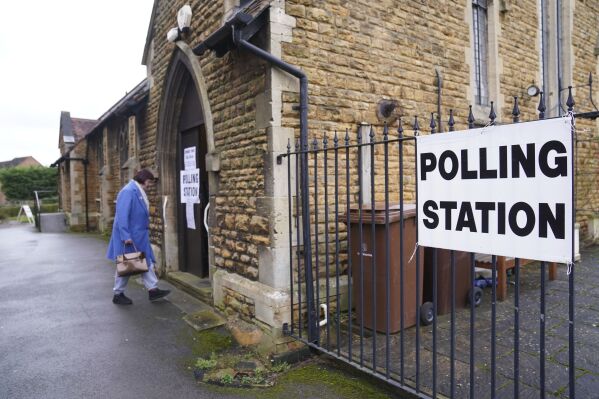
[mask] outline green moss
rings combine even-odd
[[[177,343],[186,346],[190,347],[192,354],[195,358],[202,357],[206,358],[211,356],[214,352],[216,355],[233,347],[233,339],[224,328],[213,329],[201,331],[196,331],[185,326],[176,338]]]
[[[373,399],[380,398],[382,399],[389,398],[389,394],[371,383],[360,378],[353,377],[337,369],[321,364],[310,364],[306,366],[291,370],[285,375],[280,378],[275,388],[284,389],[286,385],[307,384],[312,384],[318,387],[329,390],[333,394],[343,398],[352,399],[372,398]]]
[[[315,363],[311,363],[295,368],[290,369],[286,374],[279,376],[274,387],[261,389],[250,389],[223,387],[208,387],[212,390],[221,394],[225,393],[236,394],[243,392],[243,397],[266,399],[284,398],[289,399],[301,399],[318,395],[318,397],[353,399],[384,399],[396,397],[389,392],[367,379],[350,372],[343,371],[325,362],[318,361]]]

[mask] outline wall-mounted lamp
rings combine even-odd
[[[171,28],[167,33],[167,40],[172,43],[173,43],[179,40],[180,38],[180,33],[178,28]]]
[[[527,92],[528,96],[534,97],[538,95],[540,92],[540,91],[539,87],[534,84],[532,84],[527,88]]]
[[[177,21],[179,30],[185,34],[189,33],[192,15],[192,11],[190,5],[184,5],[178,12],[177,17]]]
[[[177,18],[177,23],[178,27],[170,29],[167,33],[167,40],[170,42],[175,42],[182,39],[182,35],[186,35],[189,34],[192,15],[192,11],[190,5],[185,5],[178,11]]]

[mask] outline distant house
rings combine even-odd
[[[0,162],[0,169],[18,167],[42,166],[34,157],[30,156],[21,157],[13,158],[12,160]],[[0,205],[4,205],[7,202],[6,197],[0,185]]]
[[[12,160],[0,162],[0,169],[4,168],[19,167],[42,166],[34,157],[30,156],[21,157],[13,158]]]

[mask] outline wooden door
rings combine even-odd
[[[200,184],[200,203],[193,204],[193,219],[196,227],[189,226],[186,203],[181,202],[181,187],[180,179],[178,179],[177,207],[178,211],[179,249],[181,270],[203,278],[209,276],[208,249],[208,238],[204,223],[204,211],[208,203],[209,195],[208,176],[206,170],[206,150],[205,127],[201,115],[200,101],[192,84],[184,96],[179,126],[179,142],[177,155],[178,171],[185,170],[184,150],[194,148],[195,158],[195,168],[199,168]]]

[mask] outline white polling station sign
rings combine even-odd
[[[550,119],[417,137],[418,244],[423,246],[565,263],[573,261],[573,191],[572,117]]]
[[[199,168],[193,169],[180,171],[180,175],[181,203],[199,203],[200,177]]]

